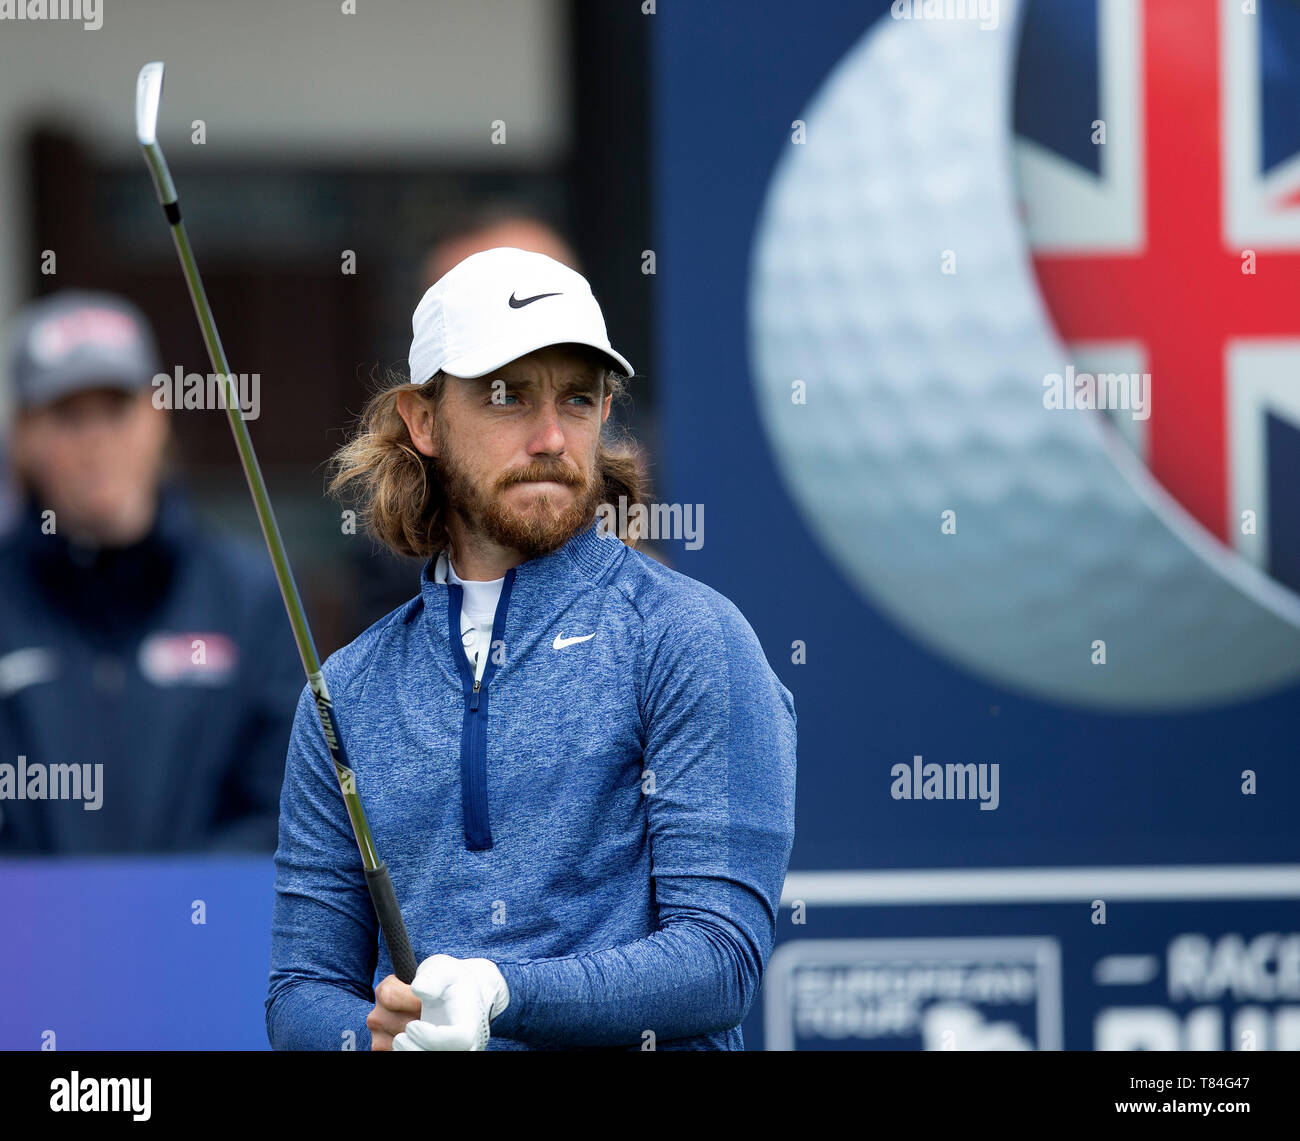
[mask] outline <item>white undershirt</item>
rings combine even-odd
[[[481,681],[484,674],[491,642],[493,620],[505,577],[489,581],[463,580],[455,571],[445,550],[440,554],[435,567],[435,582],[442,583],[450,582],[461,586],[463,593],[461,620],[462,643],[469,661],[476,667],[475,678]]]

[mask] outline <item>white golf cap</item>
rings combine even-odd
[[[499,247],[475,253],[457,264],[428,289],[416,308],[412,319],[413,337],[409,356],[410,380],[423,384],[441,370],[456,377],[478,378],[537,349],[570,341],[600,350],[628,378],[635,372],[630,364],[611,347],[601,310],[584,276],[546,255],[510,247]]]

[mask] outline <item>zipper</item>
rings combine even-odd
[[[471,692],[467,717],[469,722],[468,763],[462,765],[463,793],[468,791],[468,796],[463,796],[466,819],[465,830],[466,846],[472,850],[485,850],[493,847],[486,805],[486,747],[484,718],[480,713],[481,682],[476,678]]]
[[[470,850],[487,850],[494,846],[487,809],[486,732],[489,705],[488,688],[497,668],[492,658],[491,647],[498,630],[504,630],[515,573],[512,568],[507,570],[486,651],[488,655],[482,679],[476,678],[464,652],[459,632],[463,590],[452,583],[449,591],[448,620],[451,645],[466,697],[466,707],[462,725],[461,756],[462,807],[465,846]]]

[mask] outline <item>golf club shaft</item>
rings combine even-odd
[[[398,978],[409,984],[414,979],[417,964],[385,864],[379,859],[347,756],[318,656],[239,401],[237,385],[229,367],[181,216],[174,185],[160,148],[156,142],[142,147],[168,222],[213,369],[226,380],[226,412],[318,714],[362,860],[371,897]]]

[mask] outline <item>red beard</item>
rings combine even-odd
[[[555,551],[592,521],[603,494],[603,481],[596,479],[584,483],[583,476],[564,463],[540,461],[502,477],[489,492],[483,492],[459,464],[440,432],[440,455],[431,459],[431,464],[442,484],[448,508],[456,511],[469,527],[498,544],[520,552],[527,561]],[[577,495],[568,506],[559,507],[551,494],[538,495],[527,510],[514,508],[503,501],[502,494],[517,482],[550,480],[574,489]]]

